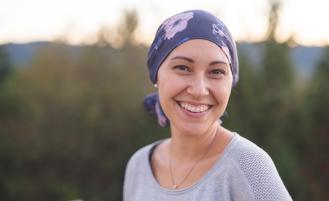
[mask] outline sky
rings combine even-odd
[[[116,27],[122,18],[124,9],[136,9],[139,19],[139,28],[136,33],[137,39],[144,43],[150,43],[158,26],[168,17],[179,12],[191,9],[204,9],[218,16],[228,27],[232,34],[234,39],[238,41],[259,41],[263,39],[266,32],[269,8],[269,0],[263,0],[155,0],[0,0],[0,44],[9,43],[24,43],[34,41],[51,41],[64,38],[71,44],[85,44],[92,43],[95,35],[101,27]],[[280,20],[277,35],[278,41],[284,41],[292,35],[298,44],[311,46],[322,46],[329,45],[329,28],[328,24],[329,16],[329,0],[281,0],[282,4],[279,12],[280,16]]]

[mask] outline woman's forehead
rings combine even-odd
[[[176,47],[169,55],[166,60],[172,60],[173,58],[177,58],[184,57],[189,58],[195,62],[199,61],[203,61],[207,62],[215,60],[217,61],[221,61],[226,63],[229,64],[229,62],[224,52],[219,46],[214,43],[207,40],[201,39],[194,39],[185,42],[182,44]]]

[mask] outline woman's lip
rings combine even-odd
[[[180,103],[186,103],[194,106],[207,105],[211,107],[212,106],[214,105],[212,104],[205,103],[201,103],[190,101],[185,101],[177,100],[175,101],[179,104]]]

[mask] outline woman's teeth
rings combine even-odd
[[[200,113],[205,111],[209,109],[211,107],[208,105],[197,105],[197,106],[189,104],[184,102],[180,102],[179,105],[184,109],[188,111],[196,113]]]

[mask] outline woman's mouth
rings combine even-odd
[[[206,111],[210,109],[211,107],[211,105],[204,104],[194,105],[184,102],[177,102],[179,106],[183,109],[189,111],[187,112],[197,113],[201,113]]]

